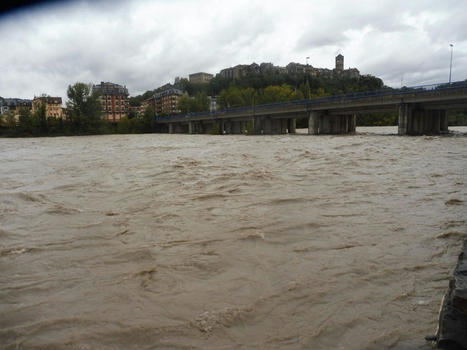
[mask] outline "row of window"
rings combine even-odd
[[[105,108],[104,111],[108,112],[112,112],[113,110],[113,109],[109,107],[110,108]],[[115,112],[120,112],[120,110],[121,109],[117,108],[116,107]],[[121,111],[123,113],[127,111],[126,109],[122,108]]]

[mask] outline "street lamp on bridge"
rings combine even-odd
[[[450,64],[449,82],[449,84],[451,84],[451,80],[452,66],[453,50],[453,44],[450,44],[451,49]]]

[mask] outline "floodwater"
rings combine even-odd
[[[429,349],[423,337],[435,333],[440,303],[467,232],[467,128],[460,128],[451,136],[397,137],[394,128],[358,128],[359,134],[350,136],[279,135],[275,136],[147,135],[125,135],[15,139],[0,139],[0,349]]]

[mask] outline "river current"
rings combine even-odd
[[[355,136],[318,136],[298,135],[252,136],[171,135],[163,134],[13,139],[0,139],[0,349],[430,349],[423,336],[435,334],[441,300],[456,262],[463,239],[467,238],[467,128],[463,127],[448,136],[398,137],[395,128],[358,128]]]

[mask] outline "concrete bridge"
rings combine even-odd
[[[248,133],[261,134],[276,134],[295,133],[297,118],[308,118],[309,134],[341,134],[354,133],[356,128],[356,115],[361,114],[384,112],[398,112],[398,134],[405,135],[440,134],[448,132],[448,111],[467,111],[467,81],[448,84],[437,84],[398,89],[391,89],[367,92],[363,92],[320,98],[293,101],[289,102],[234,108],[212,113],[206,112],[155,118],[157,122],[164,126],[169,133],[203,133],[236,134]]]

